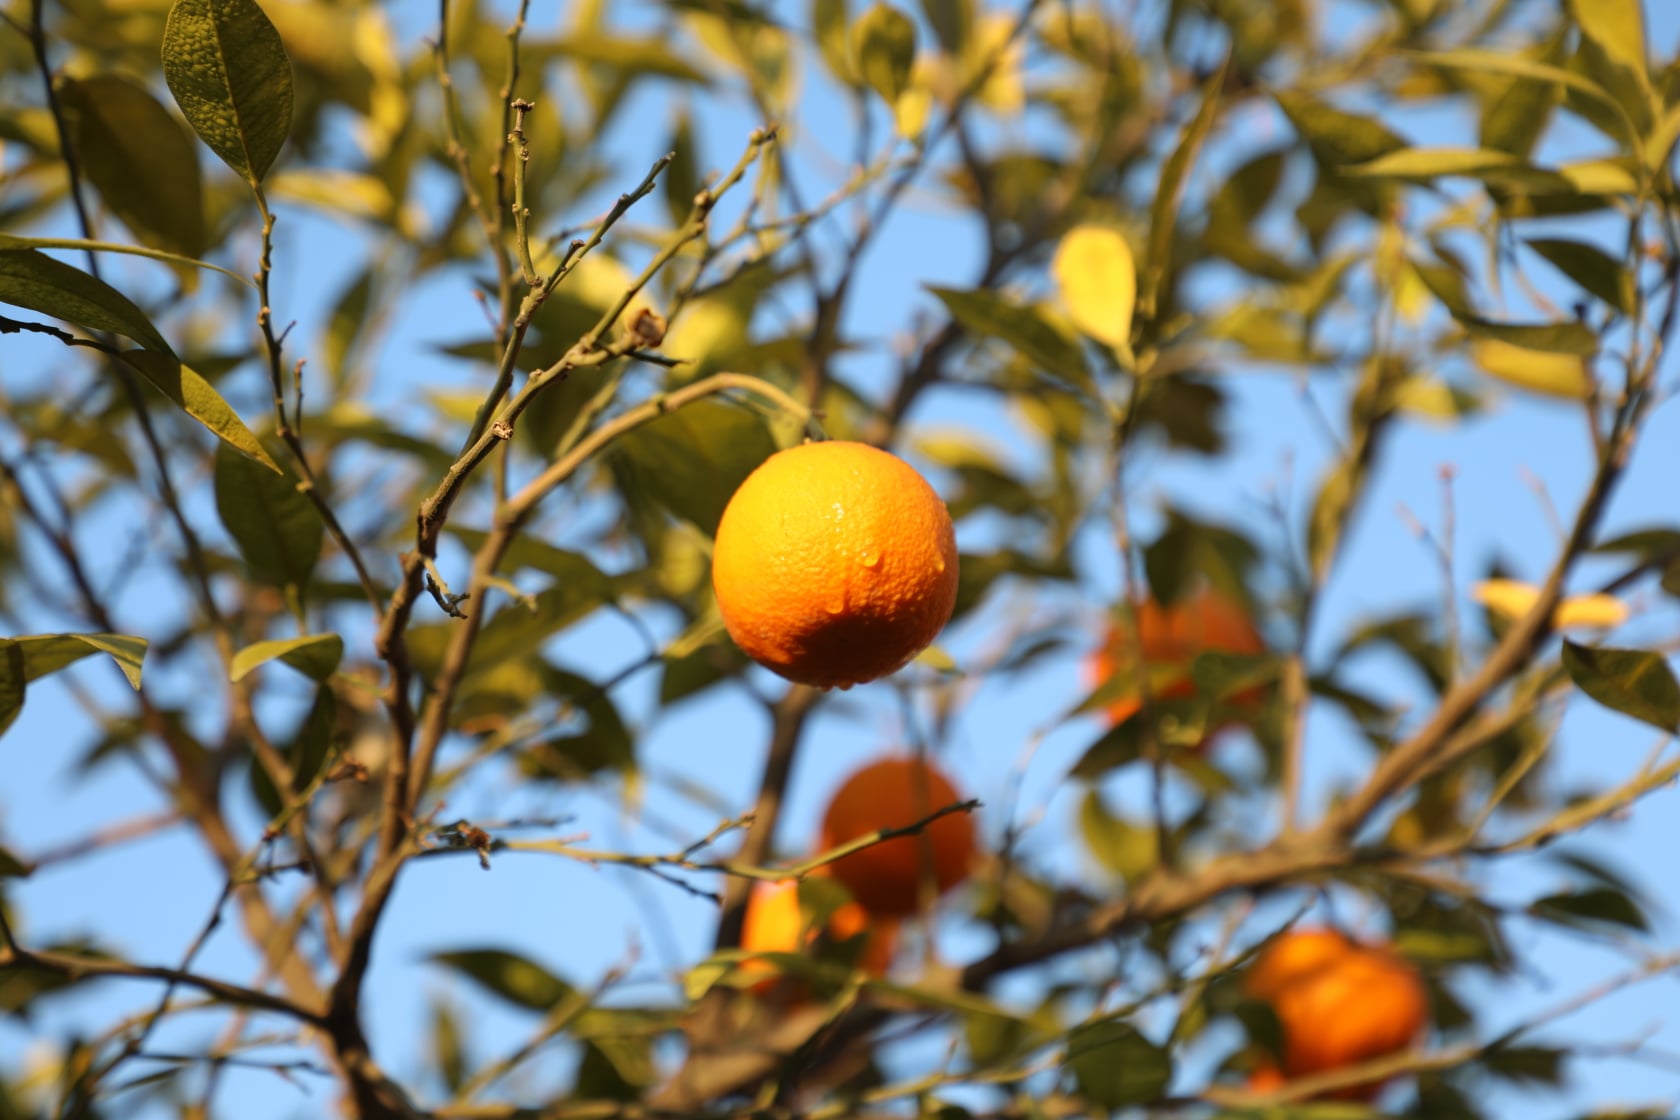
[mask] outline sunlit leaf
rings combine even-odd
[[[292,120],[293,88],[291,64],[277,30],[254,0],[176,0],[169,12],[164,31],[162,61],[164,75],[173,96],[199,137],[228,165],[254,183],[263,179],[285,142]]]
[[[1081,225],[1067,232],[1060,241],[1050,267],[1075,325],[1085,334],[1116,348],[1128,348],[1137,287],[1136,265],[1128,242],[1118,231],[1096,225]]]
[[[218,265],[183,255],[145,246],[79,238],[59,238],[24,236],[0,231],[0,250],[43,249],[87,250],[139,257],[191,268],[213,271],[248,287],[256,286],[250,278]]]
[[[94,653],[103,653],[111,657],[133,688],[138,690],[141,682],[142,665],[148,646],[147,639],[127,635],[92,633],[88,634],[65,634],[21,637],[14,640],[22,655],[25,680],[32,681],[55,672]]]
[[[323,634],[259,642],[238,651],[230,661],[229,680],[237,682],[261,665],[276,659],[317,681],[325,680],[336,670],[343,654],[343,640],[336,634]]]
[[[192,369],[166,354],[140,350],[128,350],[121,355],[122,360],[139,373],[146,381],[219,438],[225,444],[277,474],[282,473],[260,441],[243,422],[237,413],[209,382]]]
[[[1567,597],[1559,603],[1552,616],[1552,626],[1557,629],[1576,628],[1613,628],[1622,624],[1628,617],[1629,609],[1626,604],[1613,596],[1601,594],[1585,594]],[[1514,620],[1527,614],[1539,597],[1540,589],[1534,585],[1508,579],[1495,579],[1478,582],[1471,590],[1471,598],[1506,619]]]
[[[1458,176],[1499,181],[1517,181],[1553,174],[1531,166],[1523,159],[1502,151],[1460,148],[1402,148],[1370,161],[1345,168],[1344,174],[1360,177],[1431,181],[1435,179]]]
[[[1504,383],[1534,392],[1570,400],[1584,400],[1592,388],[1591,377],[1582,358],[1565,353],[1543,351],[1492,338],[1473,343],[1470,354],[1482,371]]]

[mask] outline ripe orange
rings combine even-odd
[[[1260,1066],[1251,1073],[1246,1083],[1246,1088],[1253,1093],[1271,1093],[1283,1087],[1287,1081],[1282,1073],[1275,1065],[1268,1063]]]
[[[951,813],[937,819],[917,834],[892,838],[842,857],[829,866],[833,876],[847,887],[855,901],[873,915],[907,916],[920,909],[922,881],[929,872],[937,894],[946,893],[967,877],[977,849],[973,822],[967,813]],[[879,830],[911,826],[941,808],[963,800],[949,779],[929,764],[908,757],[891,757],[873,762],[851,775],[834,794],[822,821],[821,843],[825,851]]]
[[[800,909],[797,880],[774,883],[759,883],[750,894],[743,922],[741,947],[749,951],[795,953],[811,948],[822,931],[809,925]],[[883,975],[890,965],[897,946],[897,920],[873,919],[854,901],[833,912],[827,924],[827,936],[839,944],[860,936],[866,938],[855,960],[856,966],[871,975]],[[764,960],[748,960],[740,966],[748,972],[772,972],[774,967]],[[782,978],[771,974],[752,986],[761,994],[772,991]],[[798,984],[785,989],[790,995],[801,994]]]
[[[1248,994],[1271,1005],[1283,1031],[1282,1073],[1291,1078],[1352,1066],[1408,1049],[1428,1023],[1428,997],[1418,970],[1387,946],[1354,942],[1336,930],[1303,929],[1283,934],[1262,952],[1245,979]],[[1369,1101],[1382,1088],[1381,1082],[1371,1082],[1324,1094],[1332,1099]]]
[[[816,686],[845,688],[890,674],[906,664],[931,643],[952,615],[957,589],[958,563],[953,526],[945,505],[921,475],[894,455],[861,443],[832,441],[802,445],[772,455],[749,476],[729,501],[717,530],[712,567],[714,592],[730,636],[749,657],[789,680]]]
[[[1139,651],[1148,674],[1151,699],[1167,700],[1191,697],[1197,690],[1190,671],[1197,655],[1204,652],[1256,655],[1266,652],[1266,645],[1244,608],[1233,599],[1208,587],[1167,606],[1151,598],[1137,606],[1128,622],[1112,627],[1104,644],[1088,659],[1087,682],[1094,689],[1118,674],[1128,678],[1128,687],[1104,711],[1111,724],[1123,723],[1142,707],[1142,694],[1133,660]],[[1255,689],[1235,696],[1236,703],[1256,704],[1264,697],[1264,689]]]

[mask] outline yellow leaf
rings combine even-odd
[[[980,20],[968,51],[971,68],[976,72],[990,62],[990,68],[976,95],[977,101],[1001,115],[1014,116],[1020,112],[1025,102],[1021,73],[1022,45],[1020,39],[1010,40],[1016,21],[1014,16],[999,12],[985,15]]]
[[[920,136],[928,120],[932,104],[932,90],[929,82],[917,82],[914,70],[911,85],[900,94],[893,104],[894,128],[902,138],[913,140]]]
[[[1418,325],[1432,306],[1432,294],[1422,280],[1415,268],[1408,266],[1402,270],[1396,283],[1393,295],[1395,310],[1402,320],[1410,325]]]
[[[1556,397],[1579,400],[1587,396],[1591,383],[1584,359],[1580,356],[1533,350],[1494,339],[1485,339],[1472,344],[1472,354],[1479,367],[1491,377],[1516,387]]]
[[[1052,272],[1075,325],[1082,333],[1120,349],[1128,347],[1136,294],[1136,268],[1130,246],[1122,235],[1111,228],[1083,224],[1069,231],[1061,240],[1052,263]]]
[[[1629,610],[1625,603],[1611,596],[1602,594],[1587,594],[1566,598],[1557,608],[1553,617],[1553,624],[1556,629],[1575,628],[1596,628],[1611,629],[1620,625],[1628,618]]]
[[[1625,621],[1629,612],[1626,604],[1610,595],[1593,593],[1568,597],[1561,601],[1551,617],[1554,629],[1579,628],[1614,628]],[[1471,598],[1502,617],[1514,620],[1526,614],[1538,599],[1540,590],[1533,585],[1513,580],[1498,579],[1479,582],[1472,588]]]

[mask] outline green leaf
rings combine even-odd
[[[1569,183],[1559,174],[1536,167],[1521,158],[1502,151],[1443,147],[1439,148],[1404,148],[1373,160],[1343,169],[1343,174],[1355,177],[1429,182],[1439,178],[1466,177],[1499,183],[1567,191]]]
[[[1569,8],[1582,34],[1575,61],[1586,76],[1592,77],[1621,107],[1638,134],[1649,133],[1653,116],[1663,107],[1651,86],[1645,49],[1645,19],[1640,9],[1640,0],[1572,0]],[[1604,123],[1620,131],[1620,121],[1609,117]]]
[[[861,77],[890,107],[908,87],[916,49],[916,29],[909,17],[886,3],[878,2],[859,18],[852,29],[852,41]]]
[[[1077,343],[1055,327],[1037,309],[1012,303],[992,291],[981,289],[966,291],[930,286],[930,291],[941,300],[956,321],[971,332],[1005,342],[1036,367],[1082,389],[1094,392],[1094,386],[1083,355]]]
[[[1559,86],[1597,102],[1613,111],[1620,121],[1629,141],[1637,139],[1638,131],[1624,108],[1612,95],[1590,80],[1569,70],[1510,53],[1479,48],[1462,48],[1444,52],[1399,52],[1402,56],[1412,58],[1420,64],[1476,72],[1497,73],[1542,81]]]
[[[1288,90],[1276,94],[1278,104],[1295,128],[1322,159],[1333,166],[1352,164],[1366,164],[1407,147],[1406,142],[1375,118],[1346,111],[1324,103],[1303,92]]]
[[[0,250],[23,249],[51,249],[86,250],[136,256],[182,266],[214,271],[253,289],[255,285],[251,278],[212,263],[182,255],[142,246],[75,238],[30,237],[0,232]]]
[[[529,606],[518,603],[510,604],[497,612],[483,628],[473,648],[469,664],[471,672],[480,672],[513,658],[535,653],[547,638],[587,616],[604,601],[601,589],[581,581],[563,583],[547,589],[536,595]],[[455,624],[447,622],[446,627],[453,628]]]
[[[538,1011],[548,1011],[576,994],[574,988],[539,965],[522,956],[503,950],[486,948],[438,952],[429,959],[464,976],[486,990],[520,1007]]]
[[[1197,653],[1191,664],[1191,673],[1199,695],[1212,700],[1224,700],[1276,683],[1283,670],[1283,661],[1271,654],[1242,654],[1210,650]]]
[[[65,78],[60,93],[73,121],[73,142],[84,172],[119,219],[143,242],[195,258],[205,251],[203,193],[197,150],[190,133],[137,81],[109,73],[80,80]]]
[[[292,790],[294,794],[302,793],[320,772],[331,754],[337,730],[337,698],[330,686],[322,684],[317,687],[312,706],[290,740],[279,750],[292,772]],[[266,770],[254,760],[250,772],[252,794],[270,819],[276,816],[283,810],[283,803]]]
[[[680,57],[664,37],[613,37],[596,34],[564,37],[553,44],[555,53],[589,64],[622,70],[628,73],[647,74],[695,84],[706,84],[706,73],[694,64]]]
[[[1151,826],[1133,823],[1110,813],[1097,789],[1093,788],[1087,791],[1080,808],[1080,827],[1088,849],[1101,865],[1120,876],[1128,883],[1134,883],[1159,865],[1159,848],[1157,830]]]
[[[1566,925],[1589,928],[1599,925],[1614,925],[1643,932],[1649,930],[1649,922],[1641,908],[1625,892],[1609,887],[1597,887],[1574,893],[1562,893],[1537,900],[1528,908],[1532,914]]]
[[[817,50],[829,72],[840,85],[858,88],[857,68],[852,64],[852,42],[845,29],[852,19],[847,10],[847,0],[811,0],[811,36],[816,42]]]
[[[506,548],[499,570],[531,569],[553,576],[561,583],[588,593],[601,601],[610,601],[613,597],[612,581],[584,554],[554,546],[528,535],[520,535]],[[489,534],[484,531],[450,524],[445,530],[471,552],[476,553],[487,543]]]
[[[1572,16],[1584,35],[1600,48],[1617,63],[1628,68],[1641,77],[1646,76],[1648,62],[1641,0],[1571,0],[1569,6]]]
[[[146,639],[130,636],[101,633],[30,636],[14,639],[24,658],[24,677],[29,682],[55,672],[94,653],[105,653],[113,659],[133,688],[140,689],[142,664],[148,645]]]
[[[1562,663],[1575,685],[1598,703],[1670,733],[1680,731],[1680,685],[1666,660],[1656,652],[1583,646],[1564,640]]]
[[[1593,388],[1592,376],[1585,359],[1575,355],[1528,348],[1492,338],[1473,343],[1469,352],[1479,368],[1490,377],[1525,390],[1572,401],[1583,401]]]
[[[1478,133],[1481,147],[1528,157],[1549,124],[1562,93],[1560,87],[1552,82],[1518,77],[1512,79],[1500,93],[1484,104]],[[1541,51],[1540,58],[1551,60],[1563,41],[1561,30]]]
[[[280,587],[306,588],[322,548],[323,527],[319,514],[290,476],[266,469],[224,443],[218,444],[215,466],[215,495],[219,516],[247,564],[254,579]]]
[[[1173,1074],[1170,1056],[1127,1023],[1107,1020],[1077,1028],[1069,1035],[1064,1064],[1073,1073],[1081,1094],[1096,1107],[1108,1110],[1154,1102],[1166,1093]]]
[[[1205,82],[1197,113],[1184,128],[1174,149],[1163,163],[1150,212],[1150,228],[1139,278],[1137,312],[1139,317],[1152,323],[1155,317],[1162,283],[1169,267],[1173,235],[1183,189],[1195,160],[1214,123],[1229,64],[1229,59]]]
[[[624,1101],[635,1101],[655,1079],[650,1040],[643,1038],[601,1038],[585,1044],[574,1085],[574,1091],[585,1098]]]
[[[1570,355],[1589,356],[1596,353],[1600,344],[1598,334],[1584,324],[1576,322],[1535,323],[1531,324],[1498,322],[1474,317],[1461,317],[1460,321],[1471,334],[1480,338],[1491,339],[1528,350]]]
[[[150,384],[229,446],[277,474],[284,474],[254,434],[244,423],[237,413],[206,379],[171,356],[144,350],[128,350],[120,355],[124,362],[139,373]]]
[[[431,1011],[431,1062],[452,1096],[458,1094],[466,1079],[466,1062],[461,1028],[451,1007],[440,1000],[433,1000]]]
[[[1535,238],[1527,241],[1527,245],[1587,292],[1597,297],[1619,312],[1627,314],[1632,307],[1634,278],[1623,262],[1593,244],[1569,239],[1549,238]]]
[[[1508,1046],[1492,1049],[1482,1058],[1485,1068],[1500,1077],[1527,1084],[1562,1085],[1565,1052],[1550,1047],[1530,1046]]]
[[[24,878],[31,874],[33,867],[4,847],[0,847],[0,879],[13,878]]]
[[[651,501],[678,517],[692,523],[709,535],[713,534],[731,496],[751,471],[778,449],[761,415],[727,401],[702,399],[640,427],[614,443],[608,456],[622,492],[634,501]]]
[[[920,6],[927,23],[932,29],[944,53],[954,58],[961,58],[969,42],[975,18],[974,0],[920,0]]]
[[[174,98],[198,135],[222,160],[254,185],[268,172],[284,143],[292,121],[293,95],[291,64],[277,30],[254,0],[177,0],[170,10],[165,25],[162,52],[163,74]]]
[[[163,354],[172,354],[170,347],[145,314],[121,293],[81,270],[31,249],[0,249],[0,301],[61,319],[92,332],[107,332],[122,335]]]
[[[20,713],[24,702],[27,683],[26,672],[22,650],[16,641],[0,639],[0,736],[4,735]]]
[[[545,691],[553,698],[563,699],[587,715],[588,729],[581,732],[556,735],[525,747],[520,760],[523,772],[531,776],[566,782],[578,781],[606,770],[613,770],[625,775],[634,774],[636,767],[633,739],[608,691],[590,679],[544,664],[542,674]]]
[[[277,659],[314,680],[323,681],[331,676],[341,661],[344,641],[338,634],[323,634],[284,639],[261,641],[238,651],[230,661],[229,676],[231,681],[237,682],[261,665]]]

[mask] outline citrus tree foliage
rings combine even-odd
[[[88,743],[0,741],[0,774],[24,751],[80,752],[84,769],[125,767],[148,794],[84,844],[50,851],[8,833],[0,865],[10,895],[69,861],[179,825],[194,832],[225,885],[208,913],[158,875],[154,906],[193,912],[174,957],[128,957],[121,912],[73,943],[36,938],[25,906],[4,909],[0,1002],[29,1022],[94,985],[141,985],[149,1009],[55,1041],[44,1067],[5,1066],[0,1114],[208,1116],[223,1072],[242,1065],[330,1086],[301,1107],[369,1117],[1039,1115],[1483,1116],[1488,1084],[1558,1084],[1568,1055],[1535,1017],[1514,1027],[1455,996],[1462,983],[1519,971],[1536,926],[1614,942],[1633,981],[1670,968],[1637,889],[1570,843],[1680,773],[1670,754],[1607,751],[1599,786],[1563,796],[1546,780],[1564,707],[1600,704],[1670,735],[1680,704],[1660,633],[1618,639],[1625,594],[1680,592],[1680,523],[1611,539],[1602,517],[1665,390],[1660,362],[1680,301],[1673,148],[1680,131],[1680,65],[1648,40],[1636,0],[1516,3],[1165,0],[1149,4],[685,0],[498,8],[446,0],[439,11],[314,0],[146,0],[119,5],[12,0],[0,29],[0,355],[0,609],[0,730],[61,675],[99,733]],[[1051,871],[1004,816],[988,818],[988,858],[942,914],[986,947],[954,964],[925,953],[875,980],[826,955],[778,957],[809,998],[765,1001],[733,965],[750,884],[821,866],[772,843],[789,776],[815,715],[854,716],[878,693],[937,758],[964,703],[1083,643],[1093,587],[1074,546],[1096,533],[1125,574],[1111,609],[1219,588],[1254,612],[1270,651],[1198,657],[1193,682],[1096,731],[1063,780],[1078,785],[1085,878]],[[788,686],[747,665],[722,631],[707,579],[710,537],[735,486],[771,452],[811,436],[875,442],[922,464],[948,501],[964,545],[955,631],[985,636],[847,696]],[[368,1036],[379,1009],[366,984],[393,891],[443,860],[497,862],[518,850],[624,868],[639,888],[716,897],[716,953],[655,985],[569,977],[507,950],[465,945],[437,957],[437,972],[525,1011],[528,1040],[490,1053],[446,1004],[424,1025],[425,1069],[391,1065]],[[1594,466],[1530,584],[1488,571],[1477,611],[1432,610],[1344,625],[1318,611],[1378,472],[1404,426],[1467,422],[1497,398],[1539,394],[1575,411]],[[1362,1070],[1249,1087],[1278,1027],[1237,978],[1264,940],[1317,901],[1351,904],[1426,975],[1433,1026],[1415,1047]],[[759,794],[666,846],[620,850],[547,822],[461,819],[450,794],[486,769],[640,804],[642,738],[661,712],[627,708],[621,684],[649,674],[661,710],[722,688],[754,695],[768,717],[714,735],[766,751]],[[1153,465],[1225,454],[1236,375],[1297,378],[1320,405],[1334,464],[1265,511],[1133,508]],[[955,215],[978,248],[972,274],[901,307],[860,313],[860,271],[913,209]],[[454,304],[453,377],[425,384],[383,357],[392,315],[442,291]],[[286,303],[321,282],[287,225],[328,218],[349,279],[320,321],[298,322]],[[553,639],[604,616],[634,628],[646,651],[629,666],[563,667]],[[1303,794],[1321,752],[1307,714],[1328,712],[1363,739],[1357,770],[1326,798]],[[1516,860],[1549,861],[1570,885],[1516,901],[1490,884]],[[1420,681],[1384,693],[1346,668],[1370,651],[1398,654]],[[957,403],[1014,418],[1012,453],[941,416]],[[1076,710],[1042,712],[1044,733],[1108,707],[1124,682],[1092,682]],[[1306,1099],[1377,1073],[1403,1075],[1376,1104]],[[207,942],[245,938],[253,968],[213,967]],[[1122,780],[1158,791],[1141,812],[1105,795]]]

